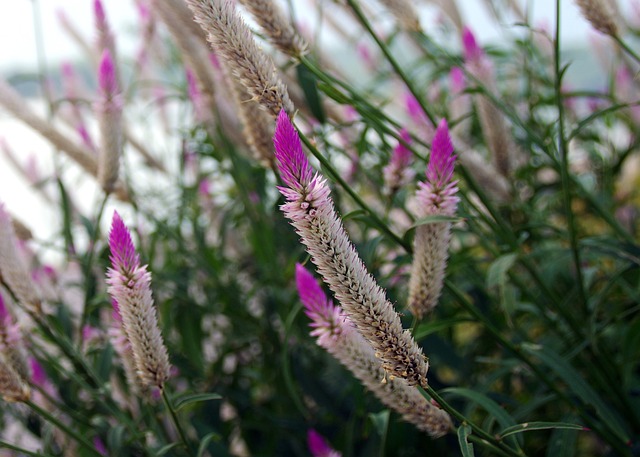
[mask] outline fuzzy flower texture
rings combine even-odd
[[[413,315],[420,319],[427,313],[434,309],[437,304],[442,289],[451,234],[451,222],[431,222],[417,226],[414,241],[414,256],[409,286],[409,307]],[[457,191],[457,181],[452,181],[455,159],[446,121],[442,120],[437,129],[432,142],[431,156],[426,173],[426,181],[419,183],[419,189],[416,193],[414,212],[418,219],[433,216],[454,216],[459,199],[456,195]]]
[[[118,310],[122,320],[122,328],[130,344],[133,355],[138,376],[144,386],[161,388],[168,377],[170,368],[168,356],[159,327],[151,292],[151,275],[147,270],[147,266],[140,266],[140,259],[134,248],[130,233],[117,212],[115,212],[113,217],[109,240],[112,268],[108,268],[107,275],[108,292],[118,305]]]
[[[286,186],[278,188],[288,201],[281,208],[300,236],[320,274],[360,333],[371,345],[382,362],[382,366],[391,376],[406,379],[409,384],[426,386],[428,365],[426,358],[408,330],[404,330],[399,316],[381,288],[366,268],[348,237],[334,207],[327,184],[321,176],[314,173],[304,153],[297,132],[286,114],[283,110],[278,117],[274,138],[275,150],[281,177]]]
[[[312,322],[310,325],[315,329],[310,334],[316,336],[318,344],[325,349],[349,370],[370,391],[385,405],[400,414],[404,420],[414,425],[419,429],[434,437],[443,436],[453,427],[448,414],[424,398],[417,389],[411,386],[403,379],[395,378],[383,381],[386,377],[380,362],[369,343],[356,331],[350,320],[341,309],[329,301],[311,274],[305,268],[298,264],[296,268],[296,281],[300,298],[305,308],[305,312]]]

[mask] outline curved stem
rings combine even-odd
[[[191,445],[187,437],[168,396],[165,386],[163,386],[160,390],[166,408],[169,412],[173,423],[179,435],[182,442],[190,455],[193,455],[193,450]]]
[[[90,443],[81,435],[59,420],[47,411],[30,401],[26,401],[25,404],[35,412],[49,422],[74,439],[85,448],[93,455],[102,457],[102,454]]]
[[[386,45],[377,35],[357,3],[353,0],[347,0],[347,3],[351,8],[360,22],[374,40],[385,56],[393,68],[396,73],[405,84],[411,93],[415,97],[421,108],[428,118],[433,127],[438,126],[434,116],[427,107],[423,100],[422,95],[417,90],[412,82],[394,57],[389,49]]]

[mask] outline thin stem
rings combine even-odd
[[[95,247],[99,238],[101,233],[100,228],[100,222],[107,202],[109,198],[109,194],[105,194],[98,209],[95,219],[95,228],[93,236],[89,245],[89,250],[84,263],[85,269],[85,293],[89,293],[91,289],[89,282],[89,276],[92,275],[92,264],[95,253]],[[88,302],[90,297],[86,296],[85,297],[80,323],[78,330],[79,333],[78,338],[78,346],[82,346],[82,335],[83,329],[86,324],[88,317]]]
[[[412,250],[411,246],[391,230],[387,225],[351,187],[340,175],[331,164],[298,128],[300,138],[310,151],[319,161],[331,176],[348,194],[362,209],[366,211],[369,216],[374,222],[378,228],[386,234],[399,245],[403,247],[409,254]]]
[[[30,451],[7,442],[0,439],[0,448],[9,449],[18,452],[21,456],[22,454],[35,457],[54,457],[50,454],[46,454],[39,451]]]
[[[74,439],[81,445],[94,455],[102,457],[102,454],[90,443],[84,437],[62,422],[48,412],[29,400],[30,401],[23,402],[36,413]]]
[[[500,441],[470,420],[460,412],[449,404],[431,387],[427,385],[427,386],[423,388],[419,386],[418,387],[422,394],[427,396],[434,400],[445,411],[454,417],[460,422],[468,424],[480,439],[479,443],[491,448],[494,450],[500,450],[506,455],[513,457],[521,457],[525,455],[521,449],[515,450]]]
[[[640,56],[627,45],[621,38],[616,35],[612,36],[612,37],[621,48],[631,57],[638,63],[640,63]]]
[[[571,205],[572,193],[570,186],[568,156],[568,149],[565,134],[564,111],[563,95],[561,87],[562,83],[562,77],[560,65],[560,0],[556,0],[556,25],[554,45],[554,65],[555,77],[554,82],[558,115],[558,133],[557,146],[560,153],[561,162],[560,162],[562,190],[563,195],[564,211],[567,219],[571,249],[576,272],[577,286],[584,313],[588,315],[588,308],[583,275],[577,237],[577,232],[575,220]]]
[[[423,100],[422,94],[419,93],[412,82],[394,57],[389,49],[386,45],[377,35],[357,3],[353,0],[347,0],[347,3],[351,8],[361,23],[379,47],[397,74],[405,84],[411,93],[415,98],[433,126],[438,126],[434,116],[427,107]]]
[[[160,390],[166,408],[169,412],[173,423],[180,437],[180,438],[187,450],[190,455],[193,455],[193,450],[191,444],[187,438],[183,428],[172,405],[167,393],[165,386],[163,386]]]

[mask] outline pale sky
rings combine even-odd
[[[60,27],[56,11],[62,9],[91,44],[95,36],[92,6],[94,0],[5,0],[0,3],[0,71],[11,69],[27,73],[36,69],[37,62],[33,12],[34,4],[40,7],[43,39],[47,62],[50,67],[58,68],[62,61],[85,60],[82,52]],[[19,215],[33,230],[40,239],[47,239],[58,227],[52,208],[47,205],[40,196],[35,195],[26,182],[13,171],[0,154],[0,201],[4,201],[11,212]],[[38,156],[42,172],[47,173],[52,166],[51,149],[41,138],[0,110],[0,137],[5,137],[24,160],[32,153]],[[132,55],[138,44],[138,39],[134,31],[138,18],[134,0],[103,0],[109,22],[115,31],[119,53]],[[496,25],[486,12],[483,0],[458,0],[464,19],[484,45],[496,40],[500,35]],[[573,0],[562,0],[562,40],[565,45],[577,43],[587,45],[590,27],[578,13]],[[534,26],[544,22],[551,28],[554,24],[555,0],[531,0]],[[303,22],[314,22],[304,13],[310,0],[293,0],[296,6],[297,16]],[[88,188],[82,192],[84,196],[90,196],[88,204],[100,197],[100,190]],[[433,23],[433,16],[420,18],[425,28]],[[630,10],[631,0],[618,1],[626,10]],[[71,181],[78,185],[87,185],[80,181]]]
[[[56,12],[62,8],[71,20],[87,38],[92,39],[94,35],[92,7],[93,0],[13,0],[3,2],[0,6],[0,69],[10,66],[32,67],[36,62],[33,5],[38,4],[41,10],[42,24],[47,60],[50,64],[55,64],[64,59],[83,58],[77,47],[60,28]],[[103,2],[110,22],[117,32],[119,46],[125,50],[135,48],[135,40],[125,40],[123,36],[132,36],[131,31],[137,20],[137,14],[133,0],[112,0]],[[486,14],[483,0],[457,0],[465,19],[483,43],[498,37],[496,26]],[[583,42],[586,38],[589,27],[580,16],[572,0],[562,0],[563,39],[567,44]],[[532,0],[534,24],[543,20],[553,27],[554,22],[555,0]],[[306,0],[296,0],[298,15],[304,18]],[[632,0],[623,0],[619,2],[627,11]]]

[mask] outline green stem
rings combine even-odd
[[[396,73],[405,84],[411,93],[415,98],[433,126],[438,126],[435,117],[427,107],[423,100],[422,94],[419,93],[412,82],[406,74],[384,42],[378,37],[357,3],[353,0],[347,0],[347,3],[351,8],[360,22],[374,40],[385,56],[393,68]]]
[[[105,194],[98,209],[95,219],[95,229],[89,245],[89,249],[83,265],[84,267],[85,285],[84,289],[86,294],[88,294],[91,288],[89,284],[89,278],[92,273],[92,264],[95,253],[95,248],[101,233],[100,228],[100,224],[106,204],[109,198],[109,194]],[[83,342],[82,337],[83,329],[88,319],[88,302],[90,297],[85,294],[85,298],[80,323],[78,330],[78,347],[80,348]]]
[[[160,390],[166,408],[169,412],[173,423],[179,435],[182,442],[190,455],[194,454],[192,447],[187,437],[168,396],[165,386],[163,386]]]
[[[49,422],[74,439],[81,445],[87,449],[91,454],[100,457],[103,455],[89,442],[84,437],[62,422],[56,418],[51,414],[34,403],[30,401],[26,401],[25,404],[29,407],[36,413]]]
[[[568,149],[565,134],[564,111],[563,95],[561,90],[562,78],[560,63],[560,0],[556,0],[556,25],[554,45],[554,67],[555,75],[554,82],[557,108],[558,110],[558,137],[557,146],[560,153],[561,184],[563,191],[563,197],[564,209],[567,219],[571,249],[576,272],[577,286],[584,314],[589,314],[583,274],[577,236],[577,232],[575,220],[571,205],[572,193],[570,186],[568,156]]]
[[[513,449],[497,439],[470,420],[460,412],[449,404],[431,387],[427,385],[425,388],[418,387],[422,394],[427,396],[434,400],[445,411],[454,417],[460,422],[468,424],[479,438],[482,439],[477,443],[482,444],[495,450],[500,450],[506,455],[513,457],[522,457],[525,455],[520,449],[516,450]]]
[[[5,441],[0,440],[0,448],[4,448],[18,452],[20,455],[24,455],[36,457],[54,457],[50,454],[46,454],[39,451],[33,452],[35,451],[30,451],[12,444],[8,443]]]
[[[612,37],[621,48],[631,57],[638,63],[640,64],[640,56],[627,45],[619,36],[616,35],[612,36]]]
[[[385,222],[381,220],[377,213],[370,208],[364,201],[339,174],[331,164],[298,128],[300,138],[314,156],[315,156],[330,175],[362,209],[366,211],[368,215],[374,222],[379,229],[390,237],[394,241],[408,252],[412,251],[412,247],[391,230]]]

